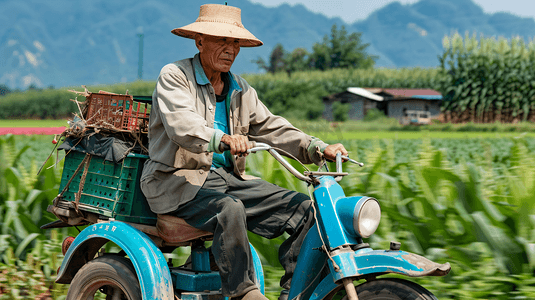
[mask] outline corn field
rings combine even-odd
[[[438,90],[446,97],[442,108],[445,112],[446,121],[457,123],[472,122],[484,123],[495,122],[502,122],[535,121],[535,42],[526,43],[520,38],[504,39],[486,38],[482,36],[478,39],[474,36],[467,35],[463,38],[458,34],[443,39],[444,52],[440,59],[440,82]]]
[[[380,200],[383,212],[381,224],[376,234],[366,240],[374,249],[387,249],[390,241],[401,241],[402,249],[420,254],[440,263],[448,262],[452,263],[452,272],[446,277],[413,279],[432,291],[440,299],[533,299],[535,295],[535,184],[535,139],[519,136],[515,138],[477,139],[347,140],[343,142],[353,158],[366,163],[364,168],[345,164],[344,168],[351,173],[341,183],[347,195],[369,195]],[[54,158],[46,164],[43,172],[39,176],[33,175],[40,163],[29,159],[27,154],[40,149],[47,152],[51,150],[49,139],[35,139],[17,140],[11,137],[0,137],[0,153],[4,158],[0,170],[0,207],[1,213],[0,258],[0,299],[63,299],[68,286],[53,283],[62,258],[60,246],[65,235],[77,235],[74,228],[43,231],[38,227],[55,219],[45,210],[58,191],[61,166],[53,167]],[[248,173],[287,188],[307,193],[307,187],[279,166],[277,162],[265,152],[248,156]],[[267,296],[275,300],[279,291],[278,282],[283,272],[278,262],[277,250],[284,237],[268,240],[250,234],[250,239],[260,254],[265,267]],[[188,253],[181,250],[173,253],[169,258],[180,260]]]

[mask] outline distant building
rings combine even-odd
[[[406,111],[428,111],[432,118],[437,118],[440,114],[440,108],[442,100],[442,95],[436,91],[429,89],[390,89],[349,87],[346,91],[328,96],[323,98],[325,108],[323,116],[326,120],[333,120],[333,104],[338,101],[342,103],[350,103],[350,108],[348,112],[349,119],[354,120],[362,120],[369,109],[377,109],[383,112],[386,116],[397,119],[401,122],[406,115]]]

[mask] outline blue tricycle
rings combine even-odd
[[[146,155],[131,154],[119,165],[72,151],[67,156],[59,195],[48,209],[60,219],[57,226],[89,225],[74,238],[70,237],[63,242],[64,258],[55,282],[70,284],[67,300],[112,299],[152,299],[213,300],[226,297],[221,295],[221,281],[215,265],[211,263],[209,250],[204,243],[211,240],[213,234],[189,226],[184,220],[168,215],[154,215],[148,207],[139,187],[139,178]],[[315,224],[309,231],[303,243],[287,297],[291,300],[366,299],[404,299],[423,300],[436,299],[434,295],[419,285],[407,280],[395,278],[377,278],[381,275],[392,273],[414,277],[447,275],[451,268],[449,263],[439,264],[418,255],[400,250],[400,244],[392,241],[388,250],[374,250],[362,240],[371,236],[378,227],[381,216],[379,200],[364,196],[346,196],[338,183],[347,173],[341,171],[343,159],[362,165],[338,153],[335,172],[324,170],[299,172],[269,145],[258,143],[249,152],[267,151],[297,178],[310,184],[313,188]],[[183,266],[173,267],[163,254],[185,246],[191,247],[191,257]],[[264,293],[264,279],[262,266],[256,250],[251,245],[258,288]],[[121,249],[118,253],[105,253],[102,249],[110,241]],[[132,203],[126,203],[124,199],[134,199]]]

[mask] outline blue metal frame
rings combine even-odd
[[[221,288],[221,280],[219,272],[201,272],[192,270],[182,269],[175,269],[171,271],[171,276],[175,285],[176,289],[180,291],[195,292],[212,291],[217,290]]]
[[[192,247],[191,251],[191,255],[192,271],[209,272],[211,271],[210,266],[209,251],[204,246],[204,242],[203,245],[199,247]]]
[[[214,291],[221,289],[221,281],[219,272],[212,272],[210,269],[209,251],[203,247],[198,247],[191,250],[192,270],[180,269],[175,269],[171,271],[171,276],[174,280],[176,290],[191,292]],[[249,243],[253,260],[253,265],[255,272],[255,282],[259,288],[263,295],[264,293],[264,275],[262,265],[259,257],[253,246]]]
[[[316,223],[308,232],[302,244],[292,279],[292,284],[289,293],[288,299],[293,299],[299,295],[301,299],[308,299],[314,290],[315,286],[321,281],[321,272],[326,263],[327,257],[325,253],[321,249],[322,243],[318,233],[318,228]]]
[[[69,248],[66,254],[58,273],[57,282],[61,282],[66,283],[67,278],[77,271],[76,266],[81,267],[79,260],[83,258],[86,254],[84,250],[95,242],[101,246],[107,241],[113,242],[126,252],[130,259],[136,271],[140,284],[143,299],[147,300],[158,299],[174,299],[174,291],[169,269],[167,262],[163,254],[147,235],[126,223],[115,221],[108,222],[91,225],[84,229],[75,239]]]
[[[345,226],[342,222],[345,220],[339,217],[336,207],[336,203],[341,199],[346,198],[343,190],[333,177],[329,176],[324,176],[320,178],[320,183],[315,189],[314,194],[319,212],[318,215],[318,221],[322,230],[322,236],[324,239],[326,244],[332,248],[336,248],[343,245],[354,244],[360,243],[356,236],[347,234],[345,227],[348,226],[352,226],[352,222]]]
[[[362,248],[355,251],[351,250],[351,246],[362,243],[353,226],[353,218],[359,200],[367,197],[346,197],[340,185],[331,176],[324,176],[319,179],[320,183],[316,187],[314,194],[318,211],[318,223],[309,230],[301,248],[292,282],[292,287],[289,294],[289,299],[293,299],[299,295],[299,299],[318,300],[325,298],[328,294],[341,287],[341,278],[362,278],[368,275],[379,275],[387,273],[395,273],[415,277],[431,275],[438,271],[442,272],[449,266],[435,263],[421,256],[404,251],[376,250],[369,248]],[[331,257],[338,267],[334,268],[333,263],[321,249],[324,242],[329,251],[337,249],[339,250],[331,252]],[[322,279],[318,277],[327,261],[331,273]],[[321,240],[317,226],[319,226],[323,243]]]
[[[264,274],[262,265],[258,254],[254,247],[249,243],[251,250],[253,261],[254,268],[255,270],[256,282],[262,294],[265,294],[265,289]]]
[[[308,300],[319,300],[323,299],[330,293],[336,289],[340,288],[341,285],[335,283],[332,277],[332,276],[329,275],[320,282],[316,287],[314,291]]]
[[[439,264],[434,263],[424,257],[403,251],[377,250],[373,250],[370,248],[365,248],[355,251],[350,250],[346,252],[336,253],[332,253],[332,258],[339,267],[338,271],[334,270],[332,262],[328,259],[326,254],[320,250],[322,243],[318,233],[316,224],[309,231],[306,236],[302,246],[292,280],[292,286],[289,295],[289,299],[293,299],[298,296],[301,299],[311,299],[309,300],[321,299],[340,286],[336,283],[346,277],[365,277],[365,275],[376,274],[395,273],[414,277],[425,276],[435,271]],[[325,278],[318,277],[327,262],[330,269],[330,275]]]

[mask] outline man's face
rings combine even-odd
[[[217,37],[205,35],[201,35],[196,38],[197,47],[200,51],[201,61],[204,69],[220,72],[229,72],[230,69],[234,61],[240,50],[239,41],[238,39],[226,37]]]

